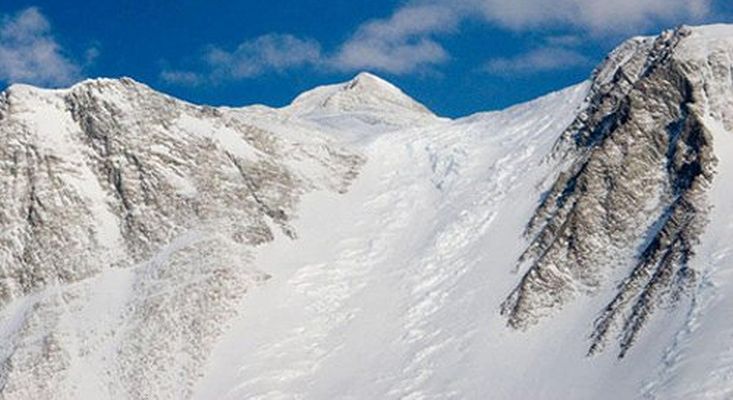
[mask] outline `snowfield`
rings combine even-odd
[[[0,311],[0,399],[728,399],[733,397],[733,26],[718,25],[665,32],[659,37],[630,39],[600,65],[590,80],[521,105],[453,120],[437,116],[384,80],[364,72],[345,84],[322,87],[301,95],[289,107],[206,108],[182,103],[132,81],[92,80],[66,90],[48,91],[22,86],[10,87],[0,102],[0,158],[0,207]],[[597,351],[591,351],[603,312],[617,298],[627,296]],[[646,197],[615,199],[623,188],[643,184]],[[89,262],[78,265],[57,255],[66,249],[80,253]],[[546,251],[533,262],[519,262],[535,244]],[[549,235],[532,234],[531,221],[544,221]],[[572,229],[594,239],[584,241],[562,235]],[[650,242],[665,256],[644,258]],[[611,219],[630,229],[617,233]],[[614,250],[596,251],[608,239]],[[640,275],[643,285],[623,286]],[[604,201],[593,202],[595,193],[604,193]],[[510,313],[502,306],[518,304]]]

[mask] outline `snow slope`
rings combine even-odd
[[[30,289],[15,290],[0,312],[0,398],[391,399],[724,399],[733,397],[733,288],[731,279],[733,223],[733,157],[733,27],[720,25],[671,31],[654,38],[634,38],[618,48],[586,82],[509,109],[453,120],[437,117],[389,83],[367,73],[347,83],[314,89],[284,108],[207,109],[180,103],[132,83],[92,82],[61,92],[14,86],[6,98],[32,97],[32,102],[12,101],[0,119],[2,138],[17,147],[10,122],[28,120],[16,109],[55,110],[41,125],[27,129],[34,142],[48,145],[45,151],[63,160],[88,149],[75,133],[88,132],[74,115],[75,94],[93,89],[103,109],[117,103],[112,119],[93,107],[86,116],[98,122],[122,121],[121,143],[145,164],[141,176],[161,183],[163,205],[135,197],[137,186],[130,186],[130,203],[173,234],[150,242],[141,256],[124,246],[115,257],[134,260],[119,266],[96,261],[75,279],[54,275]],[[42,220],[76,224],[98,233],[80,246],[94,256],[136,239],[124,226],[118,189],[94,168],[61,163],[58,172],[79,197],[80,215],[43,207]],[[527,232],[541,218],[598,239],[578,248],[552,228],[551,254],[533,269],[518,261],[539,240]],[[621,308],[599,351],[589,351],[608,301],[628,293],[631,309]],[[677,254],[671,238],[683,240],[690,257],[652,264],[640,253],[656,236],[664,254]],[[526,324],[514,324],[501,307],[520,292]],[[214,215],[186,211],[190,201],[213,202],[225,198]],[[648,310],[626,349],[624,320],[639,321],[635,310]],[[232,242],[242,215],[254,227],[249,241]],[[24,262],[0,257],[6,282]],[[619,234],[599,215],[614,217],[629,228]],[[638,290],[622,284],[651,268]],[[640,184],[646,197],[615,199]],[[140,112],[150,107],[147,98],[160,108],[161,121]],[[164,207],[170,198],[183,199],[179,215]],[[670,224],[665,212],[702,225]],[[189,169],[185,161],[189,154],[208,162]],[[36,217],[6,221],[0,223],[15,227],[35,221]],[[685,281],[664,280],[667,266]],[[12,153],[5,154],[3,168],[10,173]],[[213,294],[223,301],[201,302],[197,298]],[[556,209],[541,206],[557,194]],[[68,134],[52,133],[59,120]],[[251,193],[241,204],[232,193]],[[217,180],[229,190],[203,184]],[[679,198],[692,205],[679,212]],[[260,159],[271,168],[255,170]],[[593,247],[611,240],[602,252]],[[0,204],[10,206],[23,195]]]
[[[315,194],[306,200],[298,224],[302,236],[298,242],[277,241],[259,250],[257,258],[273,277],[269,284],[251,294],[243,306],[250,309],[214,351],[208,371],[197,393],[198,398],[467,398],[509,390],[496,385],[507,379],[489,379],[492,370],[515,373],[486,355],[507,357],[514,349],[530,355],[532,350],[520,336],[511,350],[496,338],[514,336],[496,309],[515,279],[510,268],[520,245],[521,224],[534,202],[535,183],[545,172],[541,168],[525,178],[512,172],[539,161],[550,150],[558,132],[565,128],[588,88],[583,85],[501,113],[473,116],[470,121],[447,121],[429,129],[404,130],[371,137],[361,148],[369,161],[345,199]],[[497,133],[497,125],[506,127]]]

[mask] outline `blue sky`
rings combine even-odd
[[[287,104],[295,95],[314,86],[346,80],[364,69],[386,78],[441,115],[456,116],[505,107],[581,81],[611,48],[628,36],[654,33],[681,23],[733,22],[733,1],[725,0],[335,0],[203,1],[199,0],[117,1],[28,1],[4,0],[0,4],[0,86],[20,82],[52,87],[65,86],[84,78],[130,76],[157,89],[196,103],[236,106],[257,103],[279,106]]]

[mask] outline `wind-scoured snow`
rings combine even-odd
[[[130,80],[94,80],[57,92],[14,85],[0,100],[0,175],[4,180],[0,226],[0,299],[0,398],[226,399],[724,399],[733,395],[733,245],[733,204],[730,197],[733,174],[733,27],[721,25],[668,31],[657,38],[632,38],[609,56],[588,81],[509,109],[453,120],[438,117],[385,80],[364,72],[347,83],[313,89],[282,109],[255,106],[241,109],[198,107],[162,95]],[[73,253],[86,263],[66,265],[59,246]]]

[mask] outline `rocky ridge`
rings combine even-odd
[[[552,157],[566,163],[566,168],[557,177],[527,225],[526,236],[532,240],[519,261],[518,268],[524,271],[521,281],[501,307],[512,327],[526,328],[545,316],[556,311],[579,294],[595,294],[619,269],[628,273],[618,286],[616,293],[594,323],[589,354],[596,354],[614,336],[618,337],[620,358],[628,351],[654,310],[679,299],[696,280],[696,270],[687,267],[707,221],[708,202],[706,192],[714,178],[716,162],[711,134],[705,124],[705,114],[719,111],[708,103],[707,88],[722,88],[730,94],[732,46],[724,40],[699,59],[680,47],[699,39],[703,32],[682,27],[653,38],[634,38],[622,45],[596,70],[585,108],[557,142]]]
[[[284,237],[297,238],[289,222],[296,215],[299,196],[316,189],[344,192],[364,161],[360,155],[332,145],[312,131],[300,141],[260,128],[235,110],[194,106],[160,94],[130,79],[85,81],[67,90],[47,91],[21,85],[10,87],[0,98],[0,226],[0,305],[24,308],[0,349],[0,390],[5,398],[51,398],[73,371],[73,364],[86,360],[110,344],[86,343],[84,355],[67,353],[75,334],[66,322],[95,298],[93,284],[107,274],[122,274],[128,281],[130,295],[116,316],[127,329],[104,333],[82,332],[82,336],[114,342],[118,351],[107,387],[110,396],[146,397],[150,393],[168,393],[171,398],[185,398],[211,343],[235,311],[234,306],[251,287],[268,278],[252,264],[249,248],[274,240],[277,228]],[[172,360],[179,353],[190,361]]]

